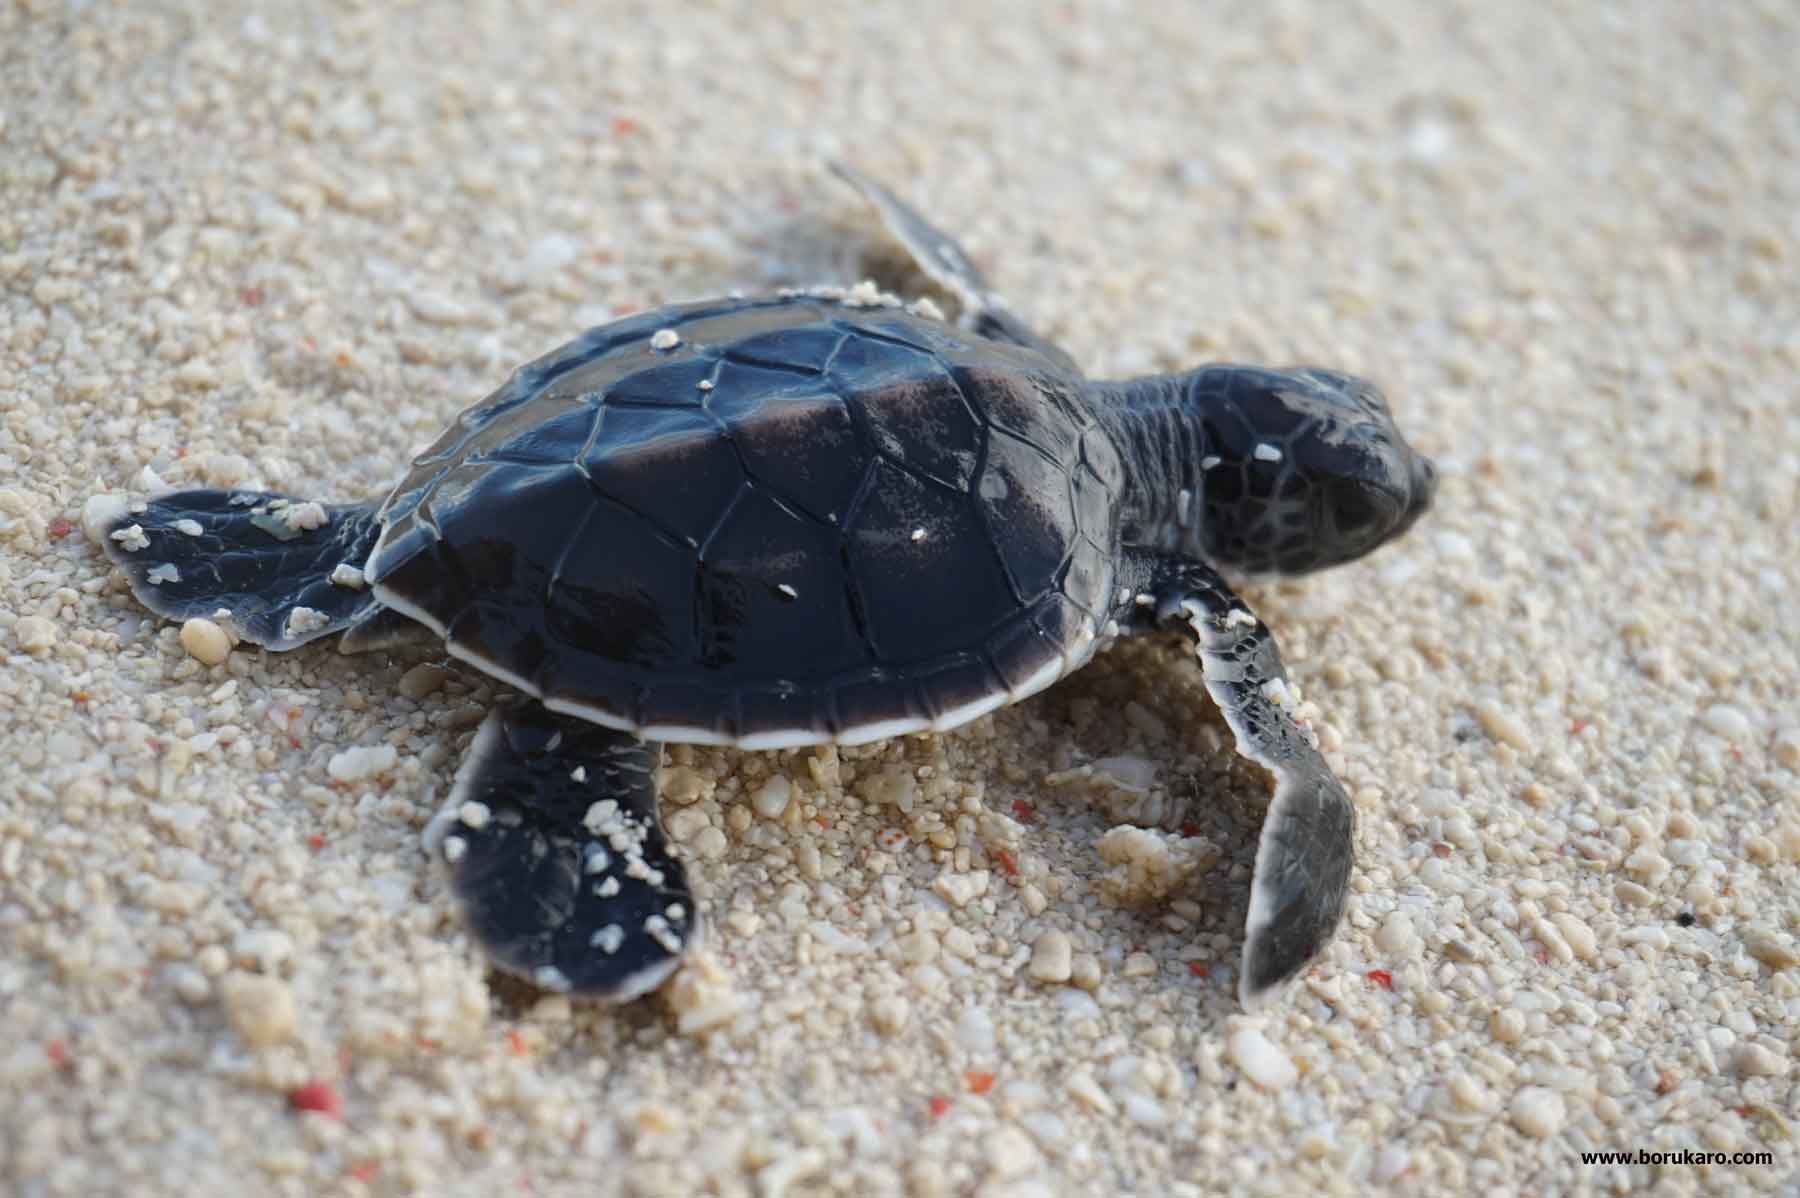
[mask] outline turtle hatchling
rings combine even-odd
[[[458,418],[380,501],[336,506],[248,490],[186,490],[135,503],[106,525],[103,543],[141,602],[164,617],[225,620],[241,639],[282,651],[334,633],[345,653],[382,647],[409,633],[441,638],[449,654],[519,692],[487,715],[425,840],[448,867],[458,908],[495,966],[547,989],[614,1001],[642,994],[666,979],[701,932],[702,916],[657,818],[655,775],[664,741],[774,749],[947,731],[1051,686],[1115,638],[1177,629],[1190,639],[1205,687],[1246,755],[1275,778],[1250,896],[1239,997],[1254,1006],[1313,959],[1340,920],[1352,864],[1353,808],[1295,709],[1274,638],[1220,574],[1303,573],[1356,558],[1405,532],[1432,503],[1436,472],[1403,438],[1377,388],[1335,370],[1218,365],[1128,381],[1092,380],[997,297],[957,243],[876,182],[838,165],[924,272],[960,303],[956,322],[862,286],[679,303],[598,326],[526,366]]]

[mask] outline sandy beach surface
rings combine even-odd
[[[1800,11],[1792,3],[914,4],[219,4],[140,0],[0,9],[0,1054],[0,1188],[14,1195],[936,1195],[1800,1192],[1800,296]],[[712,921],[706,951],[664,994],[620,1009],[582,1006],[488,975],[418,837],[498,686],[427,647],[361,657],[237,648],[216,666],[137,605],[82,526],[91,495],[164,486],[261,486],[335,501],[375,496],[455,413],[582,328],[664,301],[816,282],[922,285],[858,199],[823,169],[826,155],[852,159],[957,233],[1012,303],[1098,377],[1172,370],[1210,360],[1326,363],[1376,379],[1443,477],[1437,508],[1403,541],[1347,569],[1245,589],[1276,635],[1359,815],[1357,873],[1338,937],[1277,1004],[1246,1015],[1234,990],[1265,779],[1236,755],[1179,643],[1124,643],[1055,689],[952,734],[839,750],[672,750],[663,809]],[[1662,1163],[1586,1164],[1583,1152],[1678,1153]]]

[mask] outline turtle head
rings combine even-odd
[[[1355,559],[1406,532],[1432,502],[1437,482],[1435,466],[1404,441],[1379,390],[1363,379],[1309,366],[1282,370],[1210,366],[1194,373],[1191,397],[1204,432],[1205,446],[1200,475],[1205,516],[1199,525],[1205,555],[1218,564],[1247,571],[1307,572]]]

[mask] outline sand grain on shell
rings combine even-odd
[[[606,23],[567,5],[491,2],[435,11],[145,3],[0,11],[0,653],[0,997],[12,1042],[0,1059],[0,1188],[21,1193],[1023,1194],[1277,1192],[1777,1191],[1798,1169],[1800,954],[1800,463],[1795,462],[1796,160],[1791,83],[1800,12],[1778,5],[1374,6],[1350,21],[1334,6],[1061,5],[1038,22],[953,4],[770,4],[705,19],[651,6]],[[1123,643],[1073,680],[945,738],[765,755],[675,748],[662,782],[710,929],[704,954],[651,1003],[598,1010],[487,977],[418,838],[498,689],[424,645],[343,659],[327,643],[276,656],[146,614],[91,540],[161,487],[261,487],[300,497],[287,519],[373,496],[465,406],[586,325],[679,298],[828,284],[859,304],[913,301],[917,285],[866,211],[817,162],[844,154],[952,227],[1017,310],[1103,378],[1215,360],[1324,363],[1374,377],[1442,474],[1439,508],[1403,543],[1346,570],[1251,589],[1359,815],[1359,866],[1340,936],[1286,999],[1248,1021],[1232,997],[1264,778],[1237,759],[1179,648]],[[1773,1164],[1673,1169],[1580,1166],[1581,1150],[1767,1151]]]

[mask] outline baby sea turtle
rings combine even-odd
[[[520,369],[493,395],[465,411],[380,502],[328,506],[258,491],[190,490],[137,503],[107,527],[104,545],[143,604],[166,617],[226,617],[241,638],[281,651],[338,631],[346,653],[388,645],[407,631],[442,637],[449,653],[522,692],[487,716],[426,839],[448,865],[461,911],[495,965],[546,988],[611,1000],[641,995],[668,976],[700,929],[700,914],[658,822],[654,777],[663,740],[771,749],[948,730],[1037,692],[1084,664],[1110,639],[1176,627],[1193,639],[1205,685],[1247,755],[1277,779],[1254,867],[1240,995],[1248,1005],[1313,958],[1340,919],[1352,862],[1353,809],[1294,708],[1275,642],[1218,571],[1302,573],[1358,557],[1407,530],[1432,501],[1434,468],[1406,444],[1376,388],[1336,371],[1216,365],[1126,383],[1085,379],[1069,356],[1032,332],[992,291],[957,244],[873,180],[839,166],[930,277],[961,301],[958,323],[860,287],[675,304],[598,327]]]

